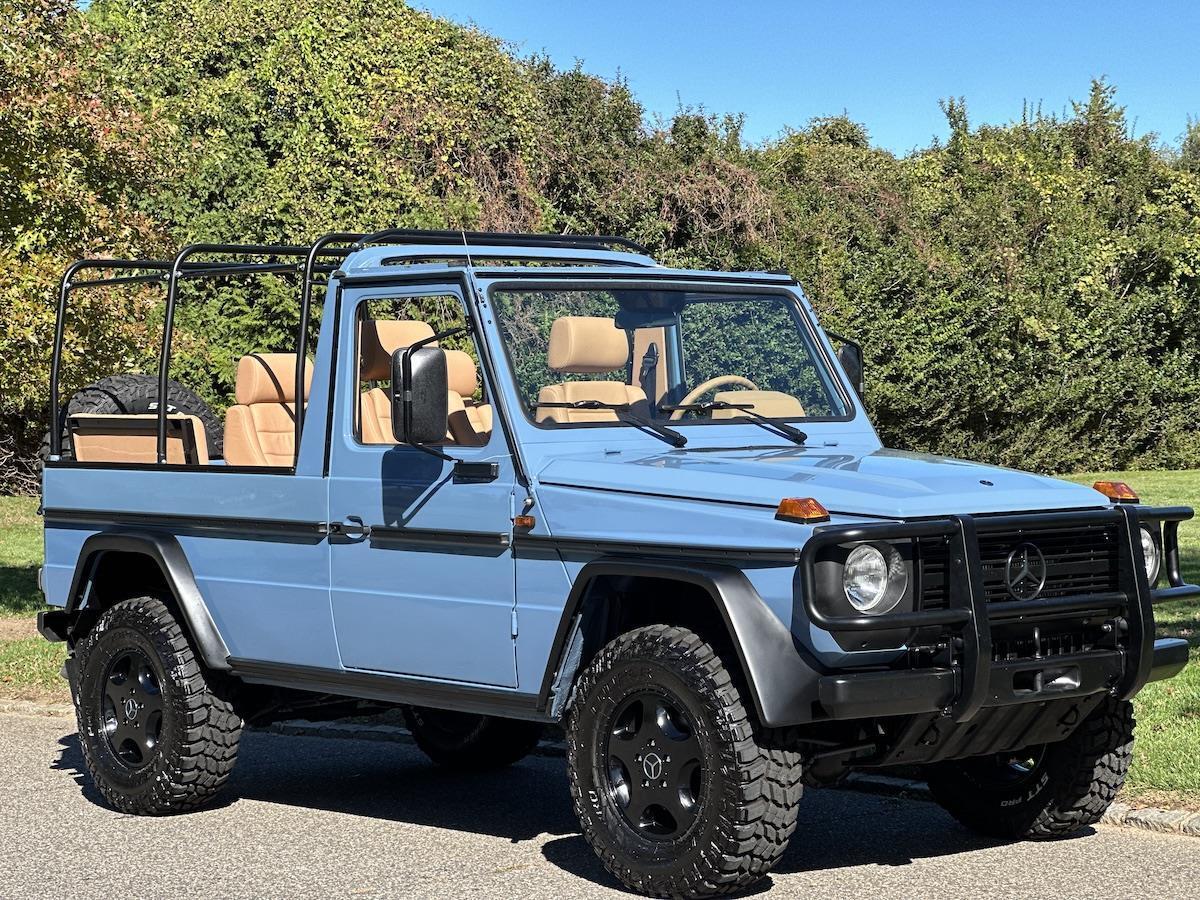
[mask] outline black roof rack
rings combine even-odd
[[[385,243],[399,243],[423,245],[470,245],[516,247],[522,246],[598,250],[621,250],[649,256],[650,252],[646,247],[630,239],[617,236],[465,231],[410,229],[389,229],[364,236],[356,242],[358,246]]]

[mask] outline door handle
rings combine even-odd
[[[372,530],[370,525],[365,524],[361,517],[353,516],[348,516],[341,522],[331,522],[329,528],[330,536],[337,536],[362,539],[369,537]]]

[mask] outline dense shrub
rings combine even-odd
[[[1110,86],[1095,84],[1088,99],[1063,118],[1028,112],[1009,126],[971,128],[963,101],[946,102],[951,138],[902,158],[872,146],[866,128],[843,117],[822,118],[763,146],[747,146],[739,119],[686,110],[653,125],[626,85],[514,55],[500,41],[389,0],[96,0],[83,17],[64,0],[0,0],[6,13],[0,38],[0,261],[12,275],[1,286],[0,365],[3,426],[26,453],[44,417],[47,330],[54,277],[70,255],[155,249],[153,235],[190,240],[307,241],[326,230],[418,225],[629,234],[672,265],[791,269],[828,325],[862,340],[868,353],[868,402],[886,443],[1043,469],[1200,465],[1195,418],[1200,391],[1200,131],[1194,123],[1177,150],[1132,137]],[[296,293],[283,281],[189,297],[179,319],[176,375],[218,403],[228,395],[235,357],[247,347],[286,347],[295,324]],[[100,372],[145,364],[142,295],[130,302],[102,296],[88,303],[71,340]]]
[[[67,259],[94,254],[154,254],[157,248],[151,223],[133,209],[129,196],[156,183],[156,161],[164,150],[159,132],[149,124],[105,68],[96,64],[102,43],[69,0],[0,0],[0,273],[0,432],[0,488],[30,481],[33,453],[46,426],[47,384],[57,285]],[[145,294],[95,292],[79,298],[65,342],[68,353],[68,376],[80,384],[130,366],[142,351],[149,331],[140,325],[147,311]]]

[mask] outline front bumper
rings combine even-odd
[[[1175,676],[1188,661],[1188,643],[1178,639],[1155,639],[1153,604],[1200,595],[1200,586],[1184,583],[1179,568],[1178,524],[1194,515],[1190,507],[1148,508],[1125,505],[1105,509],[987,517],[987,527],[1068,527],[1101,524],[1117,525],[1119,590],[1106,593],[987,603],[978,566],[971,563],[979,558],[976,518],[969,516],[899,523],[827,527],[817,531],[802,550],[799,571],[805,611],[815,625],[830,632],[858,632],[943,627],[957,649],[953,665],[882,671],[845,671],[824,675],[818,682],[819,702],[831,719],[853,719],[943,711],[956,722],[969,722],[982,708],[1084,696],[1104,692],[1129,699],[1149,681]],[[876,616],[833,616],[819,608],[814,564],[824,548],[859,541],[894,541],[931,537],[950,541],[947,608],[899,612]],[[991,625],[1035,618],[1098,615],[1121,617],[1123,638],[1117,648],[1043,658],[992,661]],[[1154,589],[1149,585],[1141,559],[1139,527],[1142,522],[1163,524],[1163,568],[1170,586]]]
[[[856,719],[938,712],[952,707],[961,693],[960,672],[952,667],[937,667],[901,672],[875,672],[839,674],[822,677],[818,684],[820,702],[834,719]],[[1110,688],[1119,682],[1125,667],[1124,653],[1117,651],[1099,651],[1039,660],[1016,660],[993,664],[989,670],[983,707],[991,707],[1085,696]],[[1189,647],[1186,639],[1157,639],[1153,645],[1149,681],[1173,677],[1187,664]]]

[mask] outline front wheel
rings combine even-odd
[[[1135,722],[1130,702],[1106,698],[1065,741],[1026,748],[1020,751],[934,764],[928,769],[928,783],[934,799],[964,825],[984,835],[1009,839],[1045,839],[1066,836],[1100,820],[1123,784],[1132,755]]]
[[[180,626],[160,598],[144,597],[119,602],[102,613],[94,626],[76,645],[76,673],[72,684],[77,716],[79,737],[88,770],[101,794],[115,809],[130,814],[157,815],[196,808],[211,800],[225,783],[235,764],[242,723],[226,696],[207,677]]]
[[[584,836],[610,872],[631,889],[655,896],[710,896],[744,889],[763,877],[780,858],[795,827],[801,789],[798,753],[761,746],[739,692],[714,649],[689,629],[661,625],[635,629],[609,642],[580,677],[567,726],[568,769],[573,802]]]

